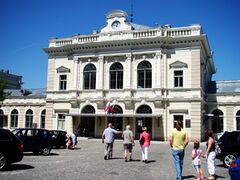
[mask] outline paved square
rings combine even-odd
[[[175,180],[175,170],[170,149],[168,143],[162,142],[152,142],[150,147],[149,158],[150,162],[146,165],[140,161],[140,146],[136,140],[136,145],[133,150],[133,157],[134,161],[130,162],[125,162],[123,156],[123,149],[122,140],[116,140],[114,146],[113,159],[109,160],[104,160],[104,145],[102,144],[100,139],[80,139],[78,146],[75,150],[68,150],[64,149],[52,150],[51,156],[44,156],[40,155],[36,156],[31,153],[26,154],[21,162],[11,165],[9,169],[0,173],[0,179],[3,180],[12,179],[16,180],[29,179],[52,179],[67,180],[65,179],[78,180],[122,180],[126,179],[136,180],[140,179],[157,180]],[[196,179],[196,174],[191,162],[191,157],[192,143],[190,143],[187,148],[185,154],[183,174],[184,179]],[[216,162],[217,166],[216,171],[217,179],[230,179],[228,173],[228,169],[223,167],[222,163],[217,160]],[[206,163],[205,159],[202,159],[202,167],[204,172],[204,176],[208,177],[206,169]],[[205,144],[201,144],[201,148],[205,151]]]

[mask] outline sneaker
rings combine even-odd
[[[132,157],[130,157],[129,161],[132,161]]]
[[[107,156],[105,154],[104,159],[105,160],[107,160]]]
[[[125,162],[127,162],[127,158],[125,158]]]

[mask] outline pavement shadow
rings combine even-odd
[[[186,175],[188,176],[183,176],[182,179],[190,179],[195,178],[196,180],[197,177],[193,175]]]
[[[215,174],[215,179],[220,179],[218,178],[222,179],[225,179],[227,177],[216,175]]]
[[[39,153],[40,154],[28,153],[24,153],[24,156],[45,156],[43,154]],[[50,153],[50,154],[46,156],[57,156],[60,154],[54,153]]]
[[[8,171],[23,170],[32,169],[36,167],[34,167],[29,165],[23,164],[10,164],[10,165],[6,167],[3,171]]]

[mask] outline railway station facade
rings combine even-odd
[[[3,127],[10,128],[32,126],[50,129],[60,129],[75,132],[78,128],[86,130],[86,137],[100,137],[107,123],[111,122],[116,129],[123,130],[129,123],[137,139],[142,126],[146,126],[151,134],[152,139],[165,141],[170,134],[176,120],[181,120],[184,128],[188,131],[191,140],[204,140],[207,127],[213,129],[215,134],[230,130],[240,130],[240,122],[239,118],[240,112],[240,81],[212,81],[212,75],[216,73],[212,53],[207,36],[203,31],[201,26],[197,24],[183,27],[171,27],[170,25],[151,27],[136,24],[128,21],[126,12],[119,10],[113,10],[106,15],[106,25],[99,32],[95,31],[91,34],[85,35],[77,34],[67,38],[50,38],[48,47],[43,49],[48,55],[48,77],[46,89],[30,91],[30,94],[22,90],[20,94],[14,90],[11,96],[6,99],[1,106],[0,111]]]

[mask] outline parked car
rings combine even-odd
[[[9,130],[0,128],[0,170],[4,169],[7,166],[12,163],[18,162],[22,160],[23,156],[23,145],[22,141],[18,138]]]
[[[50,130],[50,132],[52,139],[52,147],[55,148],[66,148],[66,136],[67,132],[66,131],[58,130]]]
[[[221,136],[217,142],[221,150],[221,153],[217,155],[217,158],[223,161],[224,165],[228,167],[230,166],[231,162],[239,157],[240,157],[240,131],[234,131],[230,132],[226,132]]]
[[[20,140],[22,140],[24,146],[23,151],[26,152],[33,152],[34,154],[38,154],[40,153],[44,155],[49,155],[51,151],[52,147],[52,140],[51,135],[49,131],[45,129],[29,128],[18,128],[12,131]]]
[[[229,170],[229,174],[231,178],[231,180],[239,180],[240,178],[240,158],[236,160],[233,160],[230,164]]]

